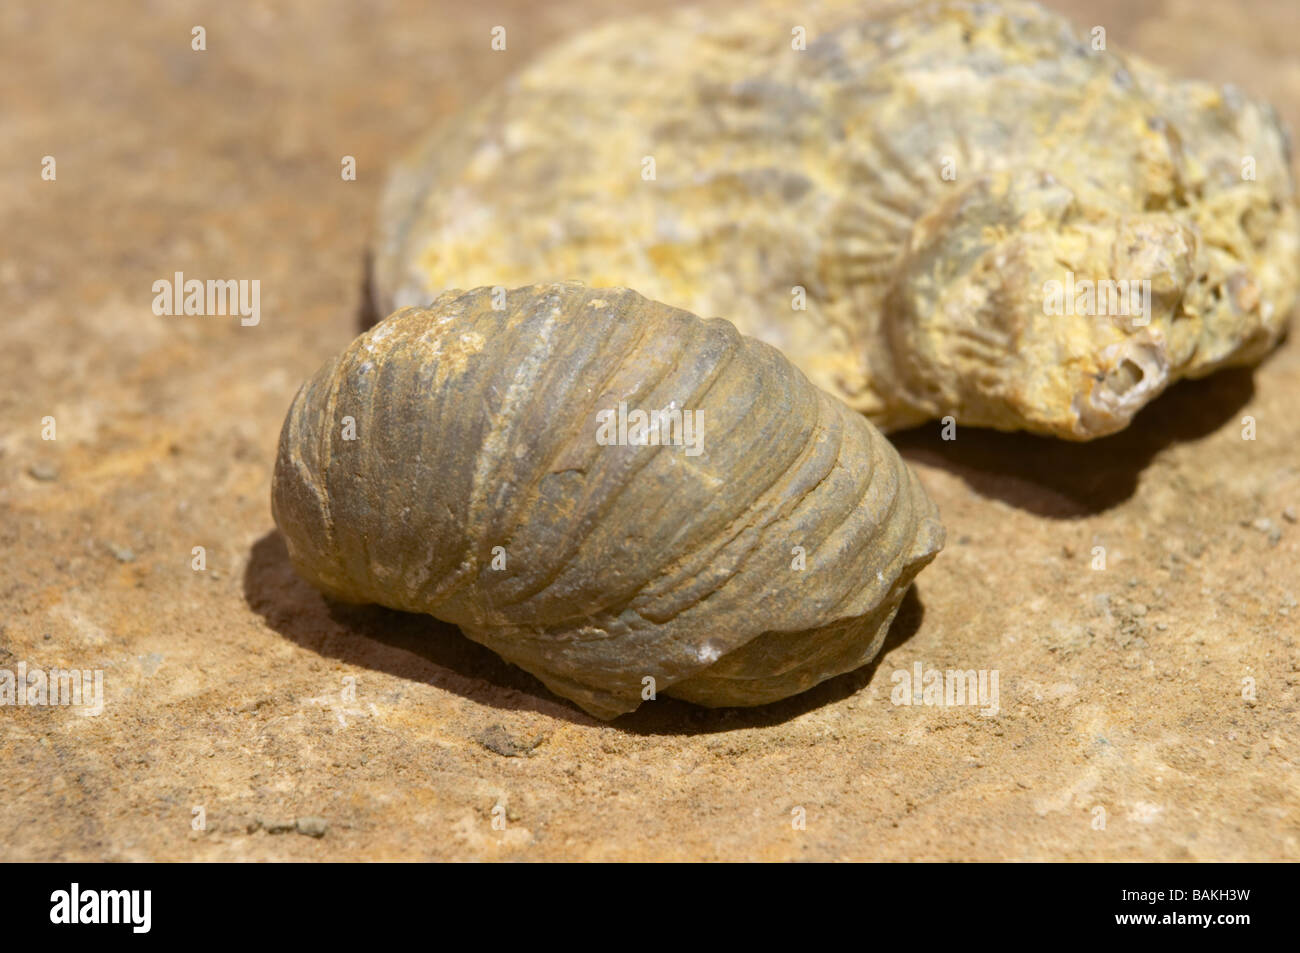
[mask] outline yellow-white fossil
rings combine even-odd
[[[1296,297],[1300,230],[1285,134],[1272,110],[1229,88],[1175,79],[1078,31],[1058,15],[1028,3],[949,2],[884,5],[854,0],[814,0],[682,11],[663,17],[619,20],[572,38],[538,58],[503,87],[435,131],[395,172],[384,198],[374,270],[379,310],[426,304],[447,287],[508,286],[563,279],[624,286],[705,317],[720,315],[783,352],[812,379],[888,430],[951,414],[962,423],[1088,439],[1123,429],[1137,410],[1175,380],[1258,359],[1279,340]]]

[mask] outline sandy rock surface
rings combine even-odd
[[[156,6],[21,1],[0,7],[0,299],[8,319],[0,370],[0,667],[103,671],[102,714],[61,706],[0,706],[0,764],[10,785],[0,806],[0,859],[1300,859],[1297,618],[1300,614],[1300,345],[1294,335],[1255,372],[1236,370],[1172,388],[1119,435],[1084,445],[962,428],[947,442],[936,424],[893,436],[943,514],[949,542],[909,595],[876,662],[788,701],[758,709],[709,711],[664,698],[608,725],[592,719],[447,626],[381,609],[333,607],[293,574],[270,516],[269,487],[280,423],[299,383],[358,331],[366,248],[387,163],[437,116],[464,107],[551,42],[632,5],[505,3],[465,10],[419,3],[160,4]],[[1177,72],[1240,85],[1300,129],[1300,12],[1287,3],[1165,3],[1052,4],[1084,27],[1104,23],[1110,40]],[[260,317],[155,315],[153,284],[173,276],[260,280]],[[998,706],[893,704],[891,696],[916,669],[997,672]],[[507,51],[492,52],[490,30],[507,25]],[[194,25],[206,27],[206,52],[190,49]],[[356,181],[341,178],[343,156],[356,157]],[[41,179],[45,155],[56,158],[57,179]],[[57,440],[43,440],[44,417],[54,417]]]

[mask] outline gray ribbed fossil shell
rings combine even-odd
[[[1172,78],[1033,4],[977,2],[872,3],[868,0],[742,3],[613,22],[568,40],[529,63],[512,81],[448,122],[396,169],[384,198],[373,274],[380,311],[426,303],[444,288],[571,279],[629,287],[706,317],[725,314],[740,330],[777,346],[810,377],[888,430],[951,414],[962,423],[1086,439],[1114,432],[1171,382],[1258,359],[1282,337],[1299,288],[1300,229],[1285,133],[1273,110],[1232,89]],[[1150,281],[1144,315],[1134,316],[1125,298]],[[1052,301],[1051,283],[1079,290],[1069,303]],[[807,310],[791,308],[796,286],[806,291]]]
[[[659,691],[706,705],[754,705],[785,697],[866,662],[877,653],[906,588],[943,544],[935,507],[892,447],[864,418],[813,385],[774,348],[739,334],[727,320],[699,318],[625,290],[555,284],[517,289],[495,299],[491,289],[445,293],[427,309],[402,309],[360,337],[300,388],[282,429],[273,487],[273,511],[298,573],[333,597],[426,613],[449,622],[603,719],[637,708],[649,676]],[[696,444],[670,445],[679,432],[663,421],[657,446],[602,441],[601,429],[621,407],[695,412]]]

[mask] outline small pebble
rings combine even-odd
[[[328,828],[328,823],[325,819],[318,816],[299,817],[296,822],[297,833],[312,837],[319,838],[324,836]]]
[[[128,547],[119,546],[113,543],[109,543],[108,548],[113,556],[120,562],[127,563],[134,562],[136,555],[132,549]]]
[[[59,472],[57,468],[50,464],[44,463],[34,463],[28,467],[28,474],[33,478],[39,481],[46,482],[52,482],[57,480],[59,476]]]
[[[1288,506],[1282,511],[1282,515],[1289,523],[1296,523],[1300,517],[1297,513],[1296,507],[1292,506]]]
[[[475,740],[484,747],[497,754],[506,757],[514,757],[529,756],[534,749],[544,740],[544,735],[528,740],[519,739],[512,735],[500,724],[493,724],[477,735]]]
[[[1282,529],[1270,519],[1265,517],[1261,517],[1253,521],[1250,525],[1257,530],[1267,534],[1269,543],[1272,547],[1276,545],[1280,542],[1282,535]]]

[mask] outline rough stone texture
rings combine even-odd
[[[942,547],[943,531],[934,505],[888,441],[866,419],[808,381],[780,352],[720,319],[705,320],[623,289],[557,283],[501,291],[446,292],[426,309],[402,309],[356,339],[299,390],[282,429],[273,490],[273,512],[294,565],[305,579],[339,599],[429,614],[451,623],[599,718],[625,715],[657,691],[712,706],[769,704],[862,666],[877,654],[909,584]],[[666,409],[676,418],[634,418]]]
[[[439,125],[396,171],[384,199],[374,278],[379,310],[426,303],[442,289],[572,278],[630,287],[703,316],[727,315],[741,330],[778,346],[815,381],[890,431],[952,414],[959,423],[1083,440],[1114,433],[1173,381],[1257,360],[1280,340],[1299,287],[1300,226],[1284,134],[1273,110],[1222,84],[1178,80],[1120,51],[1123,35],[1093,36],[1034,4],[967,1],[906,6],[827,0],[790,6],[779,1],[613,22],[558,45],[477,105]],[[792,23],[806,29],[806,50],[793,49]]]
[[[934,425],[897,435],[896,443],[940,508],[950,539],[904,604],[876,663],[772,707],[710,711],[667,699],[610,723],[597,723],[450,627],[383,609],[332,609],[292,571],[267,500],[280,425],[299,383],[356,334],[364,256],[386,164],[438,115],[459,110],[556,40],[635,5],[505,4],[473,13],[421,3],[279,3],[242,12],[227,4],[116,5],[21,0],[0,5],[0,201],[0,296],[7,334],[0,363],[0,666],[74,664],[105,669],[106,710],[94,719],[63,709],[0,709],[0,858],[225,859],[859,858],[1300,859],[1297,618],[1300,526],[1283,515],[1300,507],[1300,344],[1292,336],[1253,373],[1234,369],[1170,389],[1117,436],[1084,445],[962,428],[946,443]],[[1078,27],[1106,24],[1109,39],[1181,74],[1237,84],[1300,128],[1299,12],[1293,3],[1118,2],[1077,6]],[[261,278],[263,321],[152,316],[150,283],[179,269],[196,276]],[[890,704],[892,674],[924,666],[1000,669],[1001,712]],[[321,839],[264,828],[308,816],[329,822]],[[509,24],[509,51],[491,53],[488,30]],[[58,182],[39,180],[40,156],[58,155]],[[208,52],[189,51],[192,24],[208,26]],[[358,181],[339,180],[341,155],[358,157]],[[58,442],[39,440],[43,415],[59,418]],[[208,572],[190,570],[192,546],[208,546]],[[1089,569],[1095,545],[1106,546],[1107,569]],[[807,830],[792,830],[792,807],[807,808]],[[495,804],[506,807],[507,830],[490,828]],[[206,831],[192,830],[193,806],[206,806]],[[1256,419],[1257,440],[1242,441],[1242,417]],[[130,547],[136,559],[120,563],[109,546]]]

